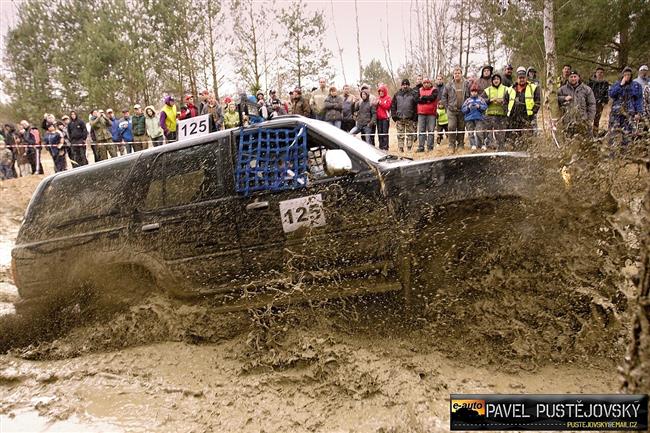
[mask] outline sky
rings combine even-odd
[[[379,59],[383,64],[385,60],[382,39],[386,41],[386,22],[389,21],[392,61],[395,68],[404,62],[404,34],[408,34],[410,23],[409,9],[411,5],[411,0],[397,1],[358,0],[361,54],[363,64],[367,65],[374,58]],[[359,76],[357,53],[354,0],[334,0],[330,1],[306,0],[308,11],[323,10],[328,27],[322,42],[333,54],[332,63],[336,71],[335,85],[341,86],[344,82],[334,29],[332,25],[332,15],[335,19],[336,32],[343,51],[343,62],[348,83],[356,83]],[[0,0],[0,55],[4,58],[4,40],[8,30],[16,24],[20,4],[27,0]],[[292,2],[285,0],[276,0],[276,7],[280,8]],[[0,100],[6,100],[6,96],[0,88]],[[258,1],[260,9],[269,3]],[[471,56],[470,60],[476,60],[476,56]],[[445,0],[429,0],[435,2]]]

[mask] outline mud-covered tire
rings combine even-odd
[[[425,221],[421,221],[417,229],[412,251],[412,297],[417,303],[426,302],[439,291],[462,286],[468,279],[482,276],[489,272],[490,263],[494,263],[495,259],[492,255],[501,246],[516,242],[521,242],[526,235],[526,221],[530,211],[529,204],[517,198],[501,198],[493,200],[476,202],[460,202],[437,208]]]

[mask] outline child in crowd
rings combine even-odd
[[[484,143],[483,134],[482,132],[476,132],[483,129],[484,125],[484,114],[487,109],[487,103],[482,98],[478,96],[479,87],[475,82],[470,89],[470,97],[466,99],[461,108],[461,110],[464,115],[466,129],[469,133],[469,137],[471,149],[476,151],[479,146],[483,150],[487,149]]]
[[[437,111],[437,144],[440,145],[442,141],[443,135],[443,131],[445,132],[445,136],[448,129],[448,118],[446,108],[442,107],[438,104]]]

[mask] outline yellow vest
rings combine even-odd
[[[528,117],[533,115],[533,109],[535,104],[534,99],[534,93],[537,87],[535,84],[528,82],[525,91],[525,103]],[[508,113],[510,114],[514,105],[514,100],[516,96],[516,92],[515,88],[516,84],[513,84],[510,95],[510,100],[508,108]]]
[[[495,99],[504,99],[507,90],[506,86],[500,84],[498,89],[491,85],[485,89],[486,94],[490,102],[486,111],[486,114],[492,116],[505,116],[506,114],[503,104],[499,104],[493,101]],[[510,109],[510,105],[514,103],[514,100],[509,100],[509,111]]]
[[[165,104],[161,110],[166,113],[165,125],[169,132],[175,132],[177,127],[177,120],[176,122],[177,114],[177,110],[175,105],[171,105]]]
[[[439,105],[437,108],[437,124],[440,125],[447,125],[448,123],[448,116],[446,110],[447,109],[441,108]]]

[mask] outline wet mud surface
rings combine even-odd
[[[624,166],[607,192],[614,196],[615,205],[580,181],[581,167],[572,166],[572,192],[558,192],[545,209],[486,207],[471,215],[449,208],[444,222],[421,238],[418,265],[425,276],[416,282],[416,303],[407,308],[398,294],[389,293],[216,315],[206,303],[183,303],[158,294],[108,316],[78,302],[45,310],[39,318],[6,314],[0,317],[2,355],[0,359],[0,431],[205,432],[237,431],[242,432],[414,432],[449,431],[448,397],[452,393],[613,393],[620,387],[616,368],[626,351],[628,302],[635,289],[626,277],[635,276],[638,255],[632,215],[640,204],[636,191],[643,191],[641,172]],[[17,295],[8,271],[7,247],[14,239],[22,211],[38,180],[30,178],[0,183],[2,194],[16,197],[14,207],[0,216],[0,312],[10,313]],[[440,251],[434,247],[437,236],[449,237],[461,232],[474,241]],[[511,218],[518,230],[476,230],[479,219],[503,222]],[[591,197],[589,204],[575,197]]]

